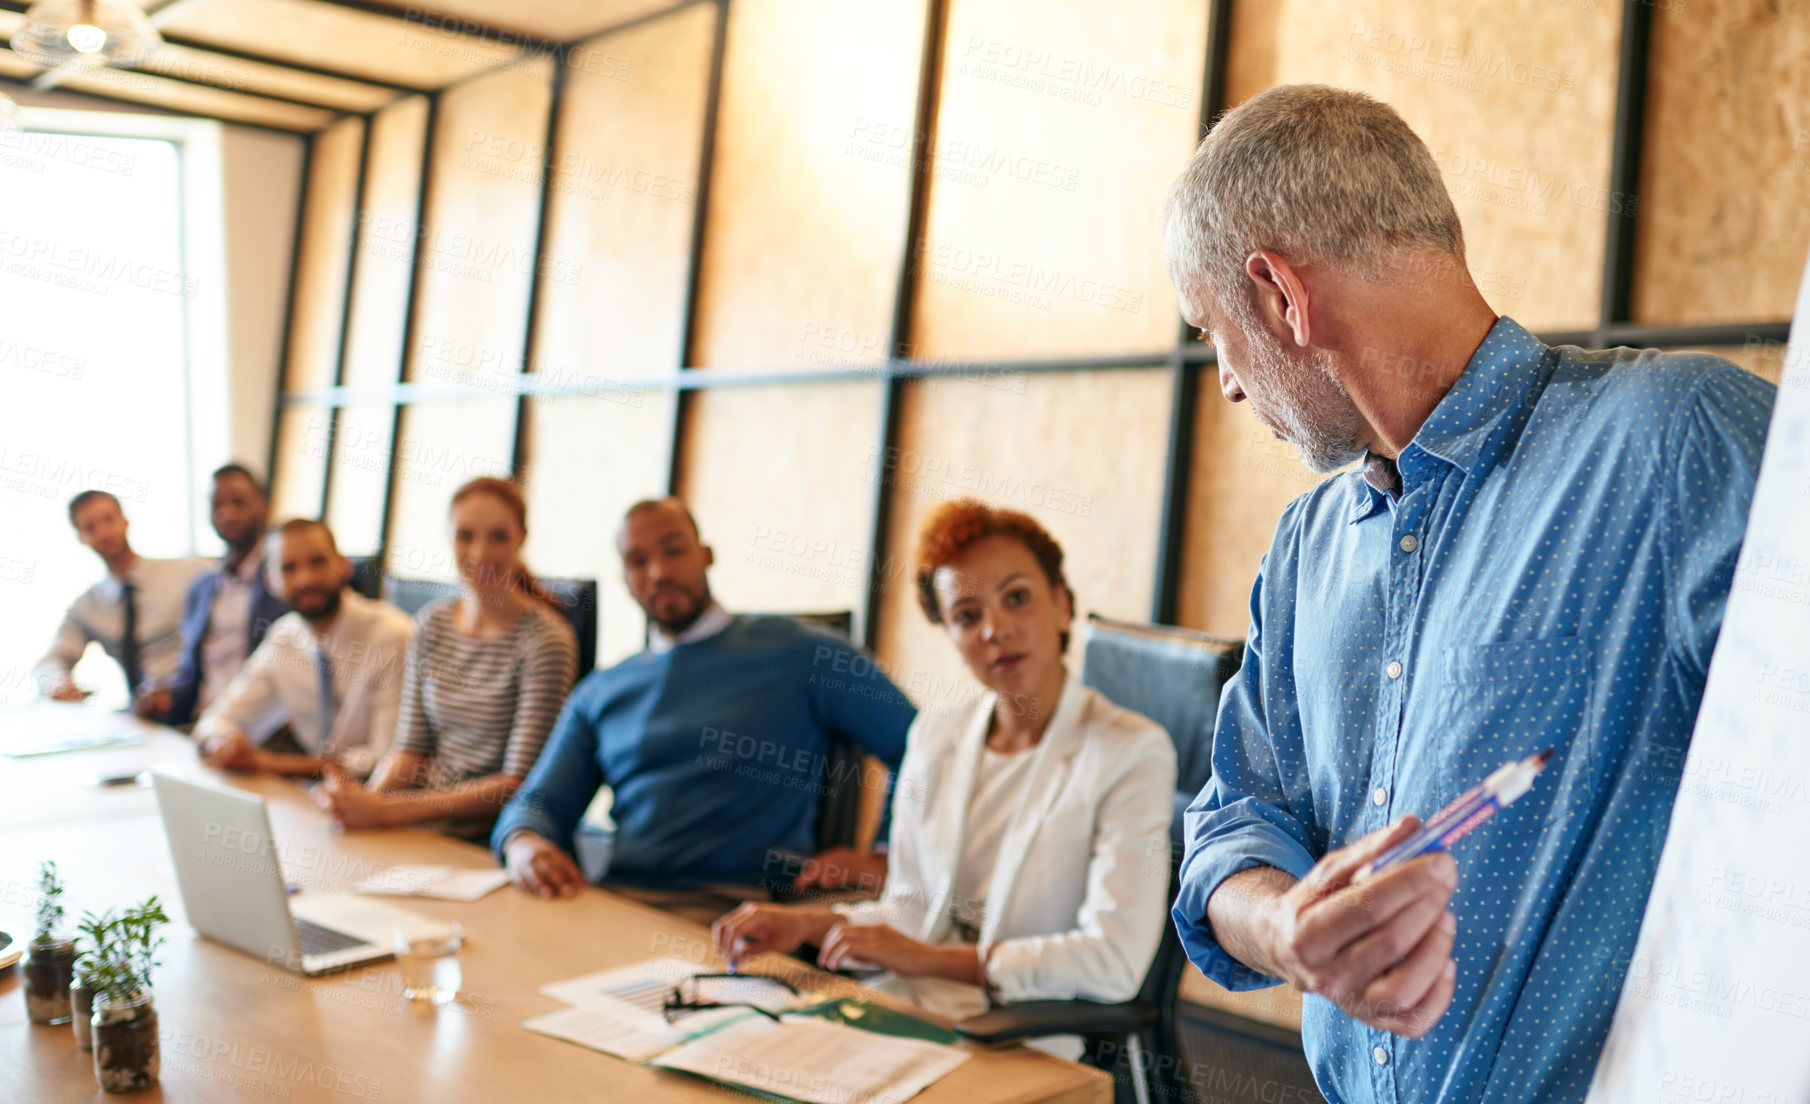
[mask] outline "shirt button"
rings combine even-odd
[[[1386,668],[1386,674],[1391,679],[1395,679],[1400,677],[1403,671],[1402,664],[1398,661],[1390,661]]]
[[[1380,1046],[1376,1046],[1372,1051],[1373,1059],[1378,1066],[1387,1065],[1389,1060],[1389,1055],[1386,1049]]]
[[[1415,551],[1418,546],[1418,540],[1412,533],[1402,536],[1399,542],[1399,546],[1403,552],[1411,553]]]
[[[1387,792],[1385,788],[1379,787],[1373,791],[1371,797],[1372,803],[1377,806],[1381,806],[1385,804],[1387,800]]]

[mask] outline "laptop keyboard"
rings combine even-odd
[[[306,956],[325,955],[355,947],[371,945],[366,940],[299,918],[295,922],[301,945],[302,953]]]

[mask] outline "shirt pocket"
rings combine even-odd
[[[1593,675],[1590,650],[1583,638],[1567,637],[1466,645],[1451,648],[1434,667],[1427,689],[1430,700],[1425,726],[1433,744],[1429,762],[1434,800],[1420,815],[1431,815],[1505,764],[1551,748],[1554,755],[1529,792],[1501,816],[1518,824],[1517,835],[1534,832],[1593,807],[1596,795],[1598,754],[1591,711]]]

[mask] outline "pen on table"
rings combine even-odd
[[[1431,817],[1408,839],[1386,851],[1357,873],[1356,881],[1429,852],[1446,849],[1503,808],[1525,794],[1553,756],[1555,750],[1550,748],[1525,759],[1506,763]]]
[[[736,937],[731,946],[727,961],[727,974],[734,975],[738,974],[739,960],[747,937]]]

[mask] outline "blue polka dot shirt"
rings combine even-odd
[[[1748,513],[1774,393],[1773,386],[1712,355],[1547,347],[1509,318],[1500,319],[1398,460],[1400,488],[1380,491],[1355,470],[1327,480],[1286,508],[1253,590],[1245,666],[1228,687],[1217,719],[1212,780],[1186,813],[1187,847],[1175,917],[1190,957],[1208,977],[1233,990],[1276,984],[1226,954],[1204,919],[1209,894],[1234,872],[1264,864],[1301,877],[1319,857],[1409,813],[1426,818],[1500,765],[1552,746],[1557,754],[1529,793],[1452,847],[1458,866],[1455,993],[1447,1013],[1420,1040],[1365,1026],[1313,994],[1303,1002],[1303,1040],[1320,1089],[1332,1102],[1582,1101],[1611,1019],[1655,871]]]

